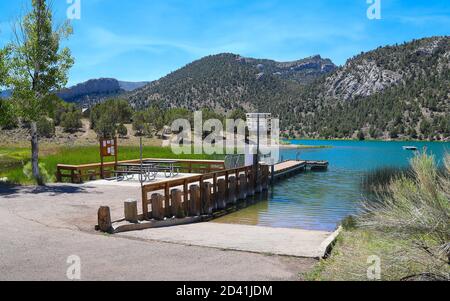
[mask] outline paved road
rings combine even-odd
[[[23,188],[13,189],[0,189],[0,280],[67,280],[66,272],[70,265],[66,262],[69,256],[76,255],[81,259],[81,280],[299,280],[299,273],[309,270],[317,261],[308,259],[273,256],[168,243],[140,240],[125,237],[100,235],[92,230],[96,217],[96,211],[100,205],[110,205],[113,209],[113,215],[120,216],[124,200],[134,193],[138,196],[138,191],[127,191],[122,187],[116,190],[110,188],[104,190],[86,185],[81,186],[67,185],[54,185],[44,189]]]

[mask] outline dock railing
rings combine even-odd
[[[178,217],[176,218],[192,217],[204,215],[211,215],[215,212],[224,210],[237,204],[237,200],[244,200],[249,197],[268,189],[269,183],[269,166],[265,165],[259,165],[257,169],[251,166],[213,172],[181,179],[174,179],[152,184],[144,185],[142,189],[142,210],[144,219],[150,219],[161,220],[165,218]]]
[[[101,163],[74,165],[58,164],[56,175],[57,182],[67,182],[78,184],[87,181],[101,179],[102,177],[109,178],[113,176],[113,172],[116,168],[116,162],[105,162],[103,165],[103,176],[101,173]],[[201,174],[224,170],[225,168],[224,161],[218,160],[195,160],[173,159],[145,158],[144,161],[176,161],[176,164],[180,172],[185,173],[197,173]],[[140,159],[135,160],[118,161],[118,164],[129,163],[140,163]]]

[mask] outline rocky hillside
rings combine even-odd
[[[210,108],[220,112],[225,112],[240,107],[250,111],[258,110],[272,113],[280,117],[284,129],[288,130],[292,136],[322,137],[329,138],[357,138],[395,139],[399,138],[430,139],[450,139],[450,37],[432,37],[392,46],[382,47],[349,59],[345,65],[337,68],[330,60],[315,56],[302,60],[286,63],[248,58],[232,54],[223,54],[206,57],[128,94],[129,101],[138,109],[153,105],[164,107],[182,107],[194,110]]]
[[[348,138],[355,136],[387,139],[396,138],[447,139],[450,135],[450,37],[433,37],[414,41],[400,45],[389,46],[356,56],[332,73],[305,88],[294,98],[282,104],[279,109],[281,113],[294,110],[295,114],[286,116],[284,124],[301,135],[312,136]]]
[[[285,93],[289,86],[301,86],[306,85],[323,75],[335,70],[336,66],[329,60],[317,56],[293,62],[282,63],[269,60],[262,60],[242,57],[234,54],[218,54],[220,55],[209,56],[194,62],[170,74],[165,77],[131,93],[128,98],[135,107],[142,108],[151,105],[159,105],[165,107],[182,107],[195,110],[206,107],[223,112],[241,107],[247,110],[253,110],[276,98]]]
[[[110,78],[103,78],[99,79],[94,79],[63,90],[58,93],[59,97],[68,102],[75,103],[82,105],[92,105],[110,97],[115,97],[125,93],[125,92],[129,92],[148,84],[148,82],[125,82]]]

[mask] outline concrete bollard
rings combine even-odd
[[[245,174],[241,174],[239,178],[239,200],[246,200],[247,196],[247,178]]]
[[[229,178],[228,197],[228,204],[233,205],[235,205],[237,201],[237,194],[236,196],[237,190],[237,182],[236,177],[232,176],[230,177]]]
[[[173,189],[171,192],[171,209],[172,215],[178,218],[184,218],[185,216],[182,200],[182,191],[178,189]]]
[[[203,182],[202,193],[202,214],[209,215],[210,215],[214,212],[213,211],[211,196],[211,183],[207,182],[205,182],[204,184]]]
[[[113,230],[110,212],[110,208],[106,206],[103,206],[99,208],[98,213],[98,229],[103,232],[112,233]]]
[[[151,196],[152,210],[152,217],[156,220],[164,220],[165,212],[165,208],[163,207],[164,201],[164,197],[160,194],[154,194]]]
[[[227,187],[225,179],[219,179],[218,182],[218,188],[216,200],[218,207],[219,210],[223,210],[226,209],[227,205],[226,196],[226,191]]]
[[[125,220],[131,223],[138,223],[138,216],[137,201],[133,199],[128,199],[124,204],[124,210]]]
[[[190,188],[190,193],[189,212],[189,216],[200,216],[201,214],[201,198],[200,187],[197,185],[192,185]]]

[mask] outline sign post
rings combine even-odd
[[[271,123],[272,117],[270,113],[249,113],[251,114],[246,114],[247,124],[249,131],[254,132],[256,131],[256,154],[253,154],[253,165],[255,177],[254,176],[255,182],[256,186],[256,181],[259,176],[260,150],[260,135],[262,131],[266,136],[271,129]],[[266,139],[263,141],[267,141]]]
[[[115,158],[115,164],[117,167],[118,159],[118,152],[117,137],[112,138],[114,139],[109,139],[101,138],[100,141],[100,149],[101,165],[100,170],[101,178],[103,179],[105,178],[104,173],[104,158],[106,157],[110,157],[114,156]]]

